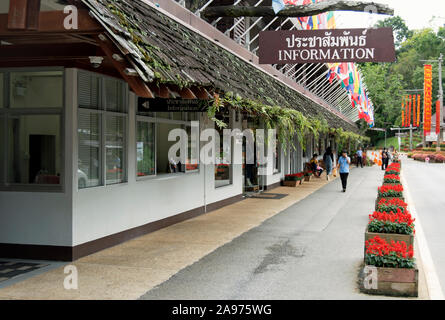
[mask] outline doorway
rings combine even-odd
[[[56,135],[29,135],[29,183],[38,183],[39,177],[43,175],[47,176],[52,175],[52,176],[56,175],[56,165],[55,161],[56,157]]]

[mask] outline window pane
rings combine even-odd
[[[99,78],[89,73],[83,72],[79,72],[78,77],[78,101],[79,107],[84,108],[95,109],[99,109]]]
[[[5,118],[0,116],[0,183],[5,181],[4,177],[5,167],[4,157],[5,153],[5,139],[4,141],[5,136],[4,131],[5,127],[4,120]]]
[[[80,112],[78,122],[78,171],[77,169],[78,185],[79,189],[96,186],[100,185],[101,181],[100,158],[100,147],[101,143],[99,115],[97,114],[93,114]]]
[[[190,171],[197,170],[198,168],[198,162],[197,158],[199,154],[198,150],[199,146],[199,142],[195,140],[198,138],[197,137],[193,137],[192,134],[191,126],[183,126],[187,134],[188,141],[187,148],[186,171]],[[194,154],[191,153],[194,148]]]
[[[125,117],[107,115],[106,118],[105,143],[106,161],[106,184],[114,184],[123,182],[125,178],[125,129],[124,125],[125,121]]]
[[[12,183],[19,183],[26,184],[30,183],[43,184],[60,184],[61,163],[60,132],[60,115],[23,115],[9,119],[8,133],[9,143],[8,180]]]
[[[168,119],[172,118],[170,116],[170,112],[156,112],[156,117],[159,118]]]
[[[233,158],[232,154],[233,146],[233,140],[231,137],[226,143],[224,146],[224,129],[217,126],[215,126],[220,138],[220,144],[216,154],[215,177],[215,188],[232,184],[232,177],[233,167],[232,162]],[[223,121],[228,124],[230,124],[230,114],[218,114],[217,117],[218,119]]]
[[[4,76],[1,72],[0,75],[0,108],[3,108],[4,106],[4,96],[5,98],[4,91]]]
[[[157,170],[157,174],[173,173],[180,172],[184,172],[184,164],[179,163],[175,163],[173,159],[168,159],[168,152],[171,146],[178,141],[168,141],[168,135],[171,130],[175,129],[182,128],[182,125],[177,124],[163,123],[157,123],[156,140],[156,160],[157,164],[156,166]],[[179,157],[179,150],[177,155]]]
[[[138,122],[137,125],[137,176],[141,176],[154,175],[155,173],[155,134],[154,136],[155,130],[154,131],[155,123],[143,122]]]
[[[125,93],[125,84],[121,81],[110,79],[106,79],[105,84],[106,110],[116,112],[126,112]]]
[[[63,107],[63,71],[43,71],[41,72],[14,72],[10,73],[10,108],[59,108]]]

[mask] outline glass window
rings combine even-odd
[[[111,79],[105,79],[105,88],[106,110],[109,111],[118,112],[122,112],[122,113],[126,112],[126,86],[124,82]]]
[[[79,152],[78,163],[78,185],[79,189],[97,186],[121,183],[126,181],[127,171],[126,160],[126,124],[127,118],[126,114],[118,115],[113,112],[127,113],[127,86],[125,82],[115,79],[103,77],[89,72],[80,71],[78,75],[78,96],[79,110],[78,133]]]
[[[171,119],[171,113],[169,112],[156,112],[156,118],[169,119]]]
[[[78,122],[78,168],[77,172],[78,180],[78,187],[79,189],[101,185],[101,169],[100,171],[101,155],[100,150],[101,146],[100,123],[99,118],[99,114],[84,112],[80,112]]]
[[[137,158],[137,177],[153,175],[155,174],[155,124],[149,122],[137,121],[137,138],[136,142]]]
[[[219,135],[220,143],[217,147],[216,159],[215,170],[215,188],[232,184],[233,164],[232,166],[233,158],[232,152],[233,150],[233,138],[230,138],[229,143],[224,144],[224,129],[217,126],[214,126]],[[217,119],[221,120],[230,125],[230,113],[222,114],[216,115]]]
[[[280,143],[277,139],[276,144],[273,157],[273,163],[274,173],[278,173],[280,172],[281,162],[281,152]]]
[[[4,177],[5,169],[5,131],[5,122],[4,124],[5,118],[1,116],[0,117],[0,183],[4,182],[5,181]]]
[[[10,108],[63,108],[63,71],[40,71],[38,72],[11,72],[9,81],[10,89]]]
[[[10,117],[8,122],[9,142],[8,180],[12,183],[29,184],[60,184],[61,160],[60,119],[60,115],[16,115]]]
[[[3,108],[4,106],[4,101],[5,97],[4,92],[4,76],[1,72],[0,75],[0,108]]]
[[[182,125],[176,124],[166,123],[160,122],[157,123],[156,138],[156,162],[157,174],[161,174],[181,172],[185,172],[184,164],[180,163],[181,162],[176,163],[173,159],[168,159],[168,152],[171,146],[173,146],[177,141],[168,141],[168,136],[170,131],[174,129],[183,128]],[[179,150],[177,155],[179,157]]]
[[[106,184],[114,184],[123,182],[125,178],[125,167],[126,169],[125,158],[126,153],[125,150],[125,117],[111,115],[107,115],[106,118],[105,141],[106,167]]]
[[[99,109],[99,77],[89,73],[85,72],[79,72],[78,79],[78,103],[79,107],[83,108],[94,109]]]

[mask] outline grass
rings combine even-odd
[[[389,147],[394,146],[397,150],[399,147],[398,138],[396,137],[390,137],[392,138],[387,138],[386,142],[386,146]],[[385,139],[381,139],[383,140],[378,141],[376,145],[376,147],[382,148],[385,147]]]

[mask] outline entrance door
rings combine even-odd
[[[29,153],[30,157],[29,162],[29,182],[32,183],[36,182],[36,177],[40,174],[55,175],[56,171],[56,166],[55,162],[56,156],[56,137],[53,135],[29,135]]]
[[[255,143],[251,144],[247,144],[247,139],[243,137],[243,172],[244,178],[243,185],[243,189],[245,193],[262,191],[261,181],[258,172],[258,163],[256,145]],[[259,120],[255,119],[249,117],[249,118],[243,120],[243,130],[248,129],[252,129],[255,138],[255,131],[259,126]],[[253,157],[254,163],[247,163],[247,158],[249,154]]]

